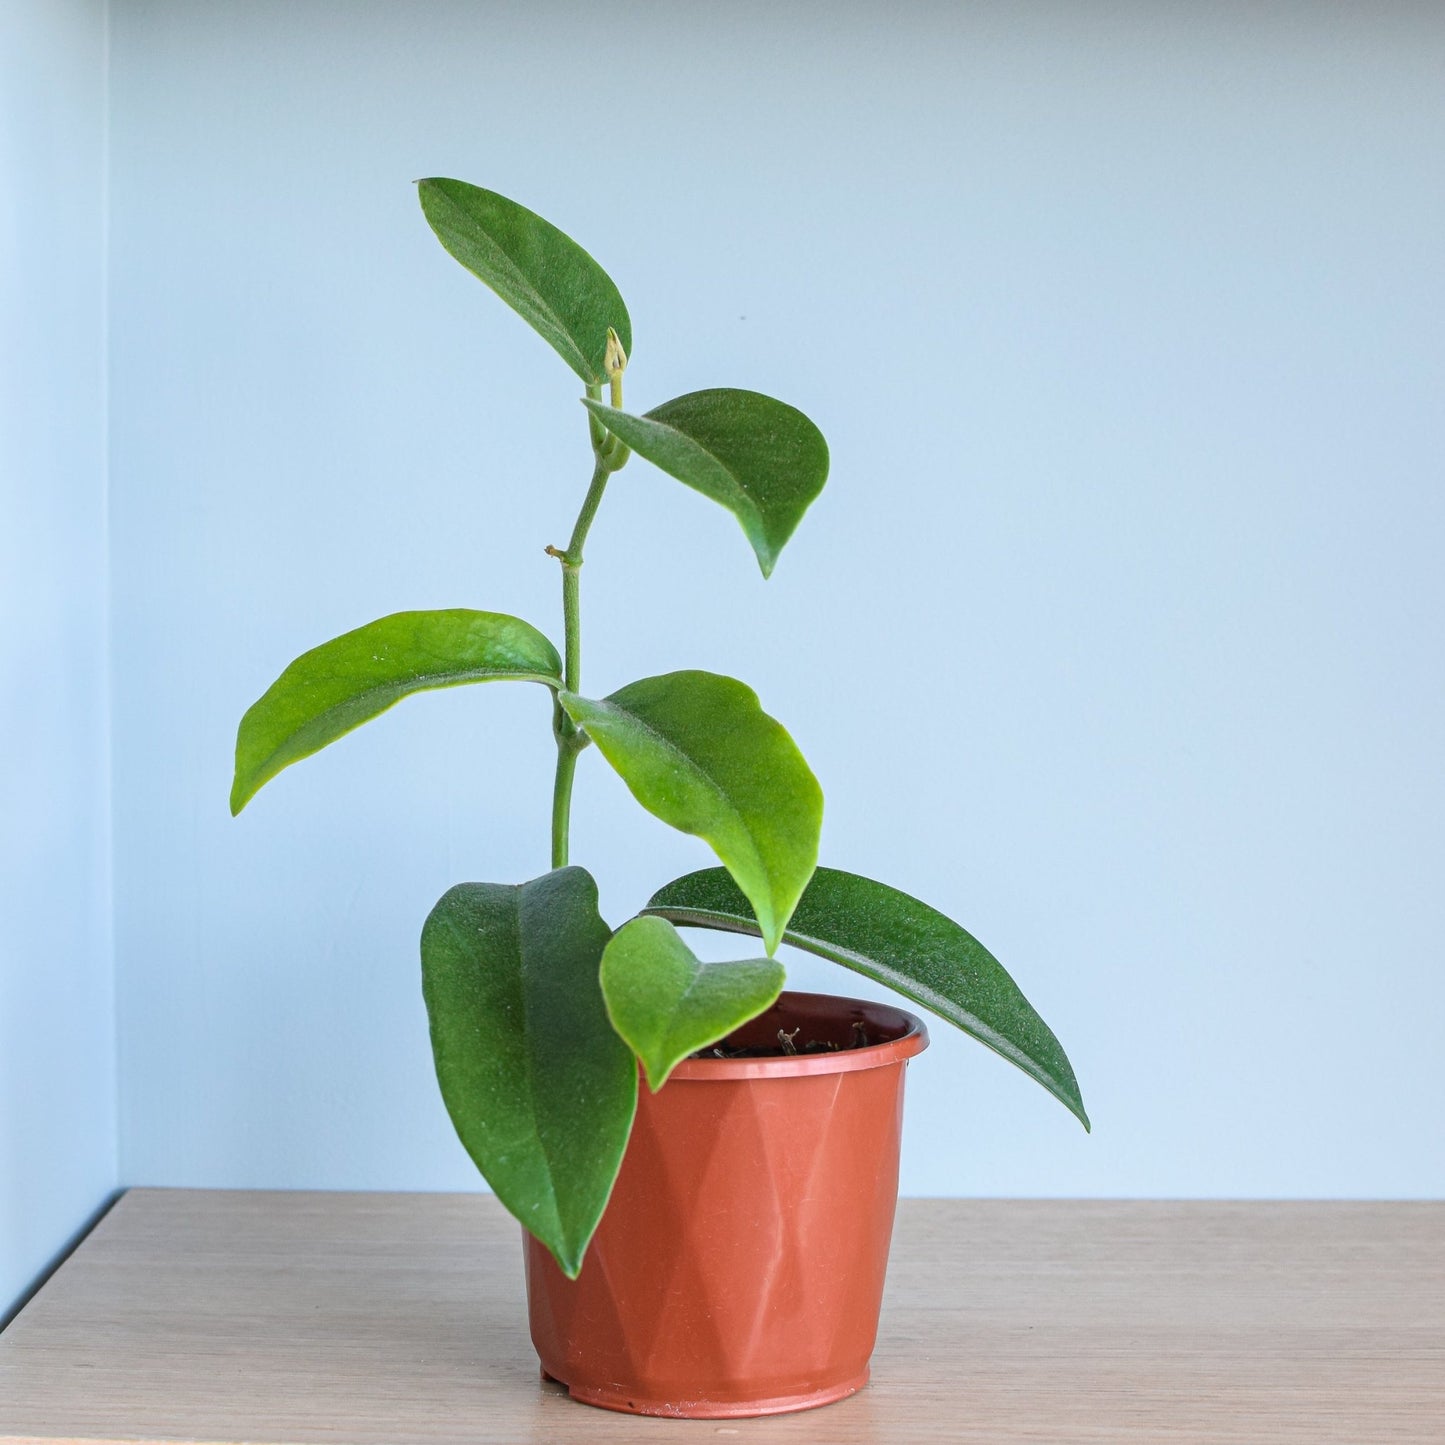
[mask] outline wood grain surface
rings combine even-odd
[[[518,1229],[489,1196],[131,1190],[0,1338],[0,1442],[248,1442],[252,1445],[474,1445],[496,1442],[901,1442],[977,1441],[1445,1442],[1445,1204],[902,1201],[873,1384],[853,1398],[817,1411],[753,1421],[682,1422],[617,1415],[574,1404],[556,1387],[542,1385],[526,1333]]]

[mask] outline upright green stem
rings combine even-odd
[[[554,719],[554,731],[557,735],[558,753],[554,782],[552,818],[552,869],[567,866],[568,856],[571,795],[578,750],[566,743]],[[557,714],[565,721],[566,715],[557,704]]]
[[[561,556],[563,583],[563,603],[565,636],[564,659],[564,682],[569,691],[577,691],[580,685],[580,609],[579,576],[587,536],[603,496],[611,470],[598,458],[591,482],[565,553]]]
[[[566,550],[548,549],[562,564],[564,632],[564,683],[567,690],[575,693],[580,687],[581,647],[580,624],[580,575],[586,539],[605,490],[610,470],[598,455],[592,479]],[[554,731],[558,751],[554,784],[552,820],[552,868],[560,868],[568,863],[570,804],[577,757],[585,744],[585,739],[558,702],[554,704]]]
[[[629,452],[589,411],[589,430],[595,458],[594,473],[565,552],[550,546],[545,550],[560,561],[562,568],[564,630],[564,687],[575,694],[580,688],[581,648],[580,625],[580,575],[586,539],[604,494],[609,476],[627,462]],[[552,868],[566,867],[569,859],[570,805],[577,757],[588,741],[555,698],[553,726],[558,752],[554,784],[552,819]],[[605,366],[610,382],[610,402],[615,409],[622,406],[622,374],[628,361],[616,332],[609,327]],[[587,394],[594,402],[601,399],[601,383],[588,383]]]

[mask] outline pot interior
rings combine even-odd
[[[797,1030],[796,1044],[801,1051],[809,1043],[833,1046],[840,1050],[890,1043],[922,1032],[922,1023],[911,1014],[888,1005],[821,994],[785,991],[769,1009],[737,1029],[723,1042],[733,1048],[775,1047],[779,1031],[792,1035]]]

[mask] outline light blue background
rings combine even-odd
[[[107,565],[105,491],[105,10],[89,0],[0,3],[0,1317],[114,1187],[117,1175],[113,984],[112,979],[106,628]]]
[[[831,482],[766,585],[728,515],[635,461],[609,490],[583,576],[589,688],[689,665],[743,676],[796,735],[828,792],[825,861],[888,879],[959,917],[1003,958],[1068,1047],[1097,1127],[1092,1139],[1028,1080],[942,1024],[910,1077],[904,1190],[997,1195],[1431,1196],[1445,1194],[1441,622],[1445,431],[1445,13],[1436,7],[1064,5],[852,6],[125,4],[111,18],[110,512],[119,1171],[123,1183],[418,1188],[477,1186],[435,1093],[418,985],[415,937],[431,902],[459,879],[521,880],[545,869],[551,746],[540,689],[469,688],[413,701],[271,784],[237,822],[224,806],[239,715],[296,652],[389,610],[461,604],[517,612],[559,633],[556,567],[540,549],[565,540],[589,467],[575,381],[544,343],[441,252],[420,218],[410,181],[450,173],[519,197],[588,244],[629,297],[636,339],[627,397],[639,409],[704,384],[751,385],[803,406],[831,439]],[[593,753],[581,763],[573,840],[615,923],[706,851],[643,815]],[[796,984],[869,993],[841,969],[792,959]]]

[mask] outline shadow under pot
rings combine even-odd
[[[905,1066],[929,1041],[922,1021],[897,1007],[821,995],[785,991],[774,1006],[724,1040],[723,1050],[776,1046],[780,1029],[801,1052],[763,1057],[706,1057],[685,1059],[655,1095],[642,1083],[636,1120],[614,1191],[576,1281],[566,1279],[544,1246],[525,1236],[530,1328],[543,1372],[585,1403],[638,1414],[712,1418],[773,1414],[819,1406],[850,1395],[866,1384],[877,1328],[896,1201]]]

